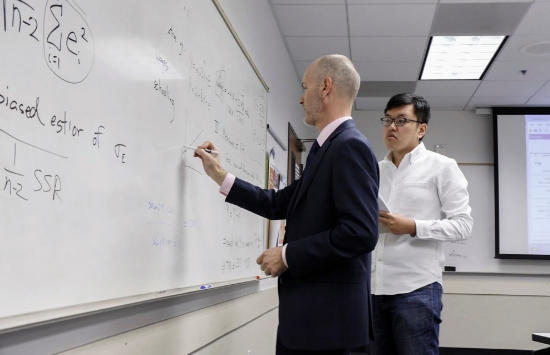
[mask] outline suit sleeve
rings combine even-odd
[[[377,201],[379,181],[379,173],[378,164],[370,146],[362,139],[348,139],[339,146],[336,153],[337,159],[333,162],[332,199],[336,207],[338,223],[335,228],[289,243],[286,251],[286,255],[289,268],[294,273],[305,275],[331,267],[372,251],[375,247],[378,239],[378,205]]]
[[[287,209],[297,184],[298,180],[296,180],[290,185],[281,190],[269,189],[263,189],[240,179],[236,178],[234,183],[226,198],[226,202],[236,205],[260,216],[273,220],[278,220],[286,218]]]

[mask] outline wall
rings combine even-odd
[[[478,348],[524,350],[536,350],[548,347],[531,340],[531,334],[546,332],[550,329],[550,284],[548,276],[483,274],[448,274],[444,274],[443,319],[440,338],[441,346],[456,348]]]
[[[461,163],[493,163],[492,115],[478,115],[473,112],[465,111],[433,111],[427,133],[423,141],[427,149],[434,150],[437,144],[446,144],[446,155]],[[353,116],[359,129],[364,133],[371,143],[378,159],[382,159],[387,152],[382,139],[382,126],[380,120],[384,115],[382,106],[379,111],[354,111]]]
[[[87,354],[102,355],[141,355],[160,354],[164,355],[181,354],[218,355],[222,354],[241,355],[264,355],[274,354],[275,344],[275,330],[278,322],[277,309],[270,309],[272,305],[277,304],[277,293],[275,288],[268,290],[217,305],[182,316],[128,332],[62,353],[64,355],[83,355]]]
[[[531,334],[535,332],[549,332],[550,325],[550,278],[546,276],[479,273],[444,273],[443,320],[440,337],[440,347],[527,350],[543,349],[545,345],[531,341]],[[492,116],[460,111],[440,112],[432,112],[432,117],[424,143],[429,150],[435,150],[436,144],[446,144],[446,154],[460,163],[493,163]],[[383,115],[383,106],[379,112],[367,111],[355,111],[353,115],[358,127],[372,143],[377,158],[381,159],[387,154],[382,138],[382,127],[379,120]]]

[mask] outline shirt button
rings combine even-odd
[[[382,262],[382,259],[380,258],[377,260],[380,262]]]

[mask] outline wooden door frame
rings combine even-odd
[[[303,150],[303,144],[295,132],[290,122],[288,124],[288,155],[287,178],[287,184],[289,185],[295,180],[296,176],[296,165],[299,169],[298,175],[301,176],[303,169],[303,165],[301,159],[301,154]]]

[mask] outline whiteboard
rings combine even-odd
[[[459,167],[468,181],[468,189],[474,224],[471,236],[466,241],[444,242],[443,246],[445,257],[444,265],[456,267],[456,272],[501,273],[522,274],[550,274],[549,261],[541,260],[521,260],[495,259],[495,231],[494,168],[493,164],[481,165],[460,164]]]
[[[265,220],[224,202],[216,184],[204,173],[200,160],[190,151],[182,151],[182,145],[196,145],[210,139],[220,147],[222,165],[234,175],[257,185],[265,186],[267,88],[257,74],[212,1],[25,0],[6,0],[0,11],[0,67],[0,181],[0,243],[0,329],[72,313],[100,308],[252,279],[260,272],[255,260],[265,247]],[[21,315],[36,315],[19,320]]]

